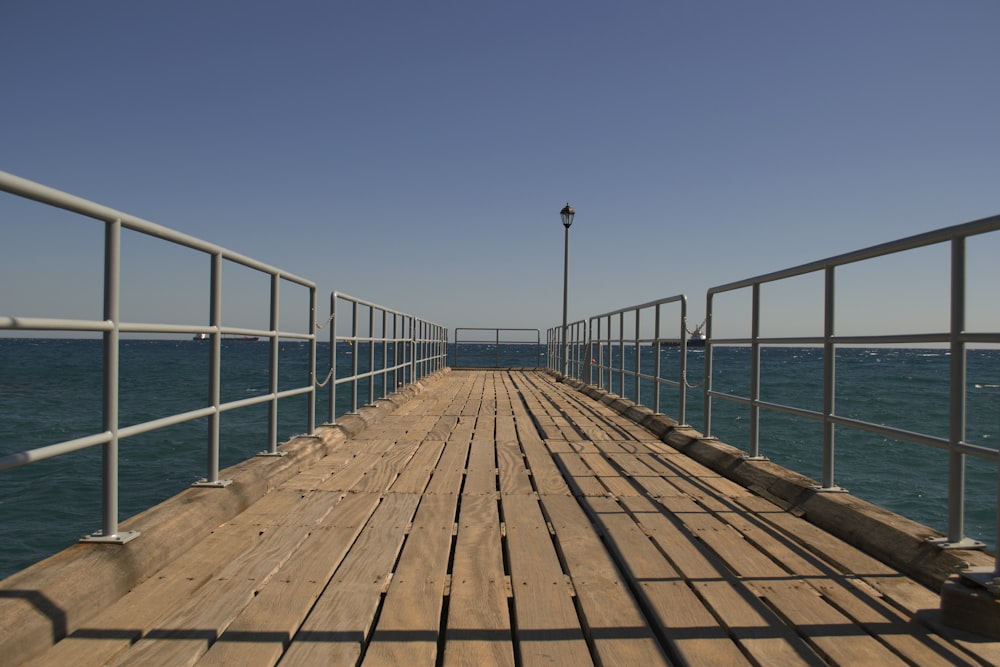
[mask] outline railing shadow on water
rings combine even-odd
[[[943,531],[947,536],[936,542],[944,548],[974,548],[996,544],[998,508],[997,448],[1000,394],[989,389],[1000,386],[1000,335],[995,308],[988,299],[980,330],[970,330],[967,312],[974,290],[967,285],[970,272],[985,293],[997,277],[968,259],[967,242],[1000,230],[1000,215],[919,235],[708,289],[704,323],[694,328],[687,323],[685,297],[672,297],[679,305],[670,314],[677,337],[668,339],[661,335],[661,310],[670,299],[634,306],[590,318],[548,330],[549,369],[559,375],[565,362],[568,375],[661,412],[661,388],[676,398],[673,415],[699,429],[708,439],[718,435],[747,451],[747,459],[769,457],[787,467],[814,477],[820,492],[837,492],[842,478],[853,493]],[[873,261],[896,262],[908,253],[916,254],[917,275],[929,273],[932,260],[941,266],[942,277],[925,292],[920,285],[903,285],[903,299],[879,298],[877,288],[895,274],[877,271],[862,286],[837,297],[838,280],[848,268],[860,276]],[[782,290],[797,292],[805,304],[792,326],[801,326],[806,314],[816,313],[806,325],[819,333],[804,336],[764,335],[767,328],[781,332],[773,304],[787,295]],[[918,319],[918,333],[894,331],[905,323],[903,303],[919,303],[919,317],[928,320],[925,303],[933,296],[944,312],[942,328],[923,331],[930,323]],[[748,332],[744,335],[715,334],[721,321]],[[944,259],[932,254],[934,248],[943,248]],[[763,293],[780,295],[767,302]],[[975,537],[967,536],[970,523]]]

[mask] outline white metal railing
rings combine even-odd
[[[312,282],[218,246],[121,212],[0,171],[0,190],[102,222],[105,226],[103,293],[103,320],[91,320],[0,316],[0,330],[33,331],[100,332],[103,336],[102,431],[87,436],[0,457],[0,471],[99,445],[104,447],[102,485],[103,520],[101,529],[84,540],[122,543],[138,536],[136,531],[118,532],[118,490],[119,440],[201,418],[208,418],[207,459],[206,477],[196,484],[206,486],[226,486],[228,481],[219,479],[219,416],[224,412],[262,403],[269,405],[267,454],[277,455],[277,413],[279,400],[303,394],[310,395],[307,428],[312,432],[315,422],[314,395],[316,287]],[[139,424],[121,425],[119,417],[119,349],[121,333],[184,334],[206,335],[209,340],[209,386],[207,406]],[[180,325],[122,321],[120,314],[121,276],[121,237],[123,228],[204,253],[210,265],[210,277],[207,287],[210,305],[209,324]],[[270,341],[269,386],[267,393],[249,398],[223,403],[221,399],[221,344],[224,335],[264,337]],[[222,269],[224,260],[268,276],[270,281],[269,328],[265,330],[227,327],[222,324]],[[310,351],[309,372],[302,386],[282,391],[278,390],[278,358],[279,338],[307,340]],[[279,320],[279,292],[283,281],[306,287],[308,294],[309,323],[305,333],[281,330]]]
[[[316,425],[316,388],[329,385],[330,423],[338,412],[348,411],[345,400],[338,405],[336,387],[347,384],[351,387],[350,412],[356,412],[365,393],[369,403],[446,366],[448,330],[434,323],[333,291],[328,323],[316,324],[316,285],[312,282],[229,250],[142,219],[0,171],[0,190],[104,223],[103,319],[93,320],[0,315],[0,331],[92,332],[102,334],[102,369],[101,429],[95,433],[0,456],[0,472],[92,447],[103,446],[102,493],[102,527],[83,541],[125,543],[138,535],[138,531],[118,531],[119,442],[123,439],[203,418],[208,420],[206,476],[196,486],[225,487],[230,481],[219,479],[220,455],[220,414],[265,403],[268,407],[266,455],[281,456],[278,446],[278,405],[281,400],[297,396],[307,396],[306,430],[313,433]],[[120,381],[119,360],[122,333],[186,335],[204,339],[208,349],[208,392],[204,406],[140,423],[123,423],[119,410]],[[124,321],[120,318],[122,248],[121,236],[124,229],[200,252],[207,258],[210,270],[206,291],[210,310],[208,322],[183,324]],[[267,392],[245,398],[222,402],[221,343],[229,337],[265,338],[269,344]],[[225,261],[251,270],[253,275],[265,275],[270,283],[270,299],[262,304],[268,316],[268,329],[258,329],[222,325],[222,274]],[[290,339],[308,344],[307,370],[300,386],[279,388],[279,342]],[[282,282],[306,288],[307,302],[296,305],[308,308],[305,333],[282,329],[280,295]],[[330,325],[330,367],[322,382],[317,382],[317,329]]]
[[[835,427],[850,428],[944,450],[949,454],[947,538],[934,541],[944,548],[976,548],[984,545],[965,536],[964,520],[966,455],[994,462],[1000,461],[998,450],[966,441],[966,352],[969,345],[1000,345],[1000,332],[966,330],[966,241],[971,237],[1000,230],[1000,215],[927,233],[708,289],[706,296],[706,321],[695,330],[705,338],[687,340],[705,348],[704,360],[703,433],[711,439],[713,400],[729,401],[749,407],[748,459],[760,458],[760,412],[768,410],[821,422],[823,431],[821,492],[840,490],[835,483]],[[687,355],[682,353],[678,379],[666,379],[659,365],[659,347],[676,344],[685,349],[685,336],[695,333],[687,329],[685,300],[682,296],[630,307],[597,316],[567,326],[565,346],[560,326],[548,329],[549,369],[559,375],[567,367],[567,375],[626,396],[659,412],[659,386],[676,386],[681,394],[677,414],[682,424],[686,419],[684,393],[689,388],[684,365]],[[942,437],[875,423],[838,414],[835,400],[836,350],[838,346],[923,346],[931,344],[946,345],[949,352],[949,435]],[[835,327],[837,270],[843,266],[938,244],[950,244],[949,322],[946,330],[932,333],[838,335]],[[763,401],[760,392],[762,374],[761,349],[770,346],[809,346],[823,349],[823,409]],[[762,312],[760,294],[763,285],[809,274],[822,275],[823,291],[817,298],[823,305],[822,336],[761,336]],[[751,290],[749,337],[720,338],[712,332],[716,296],[742,289]],[[750,349],[749,397],[718,390],[713,385],[715,349],[721,346]],[[678,339],[661,339],[658,308],[673,299],[681,302],[681,326]],[[644,333],[642,310],[654,309],[656,324],[649,333]],[[652,384],[654,396],[647,401],[640,391],[644,380]],[[642,362],[644,346],[655,349],[650,362]],[[1000,535],[1000,496],[998,492],[997,531]],[[1000,559],[993,573],[1000,576]]]
[[[448,329],[440,325],[334,291],[331,295],[330,338],[330,372],[325,382],[329,382],[329,421],[334,423],[337,400],[337,385],[350,384],[350,412],[357,412],[362,394],[367,396],[366,404],[373,404],[377,397],[384,398],[401,386],[408,385],[446,366]],[[346,358],[350,360],[345,364],[337,362]]]
[[[649,385],[652,395],[649,406],[660,413],[662,387],[674,387],[678,393],[677,418],[681,424],[686,423],[687,381],[687,299],[683,294],[600,314],[568,324],[565,349],[562,344],[562,327],[548,329],[549,355],[548,368],[558,373],[564,365],[567,369],[567,375],[611,392],[627,396],[637,403],[643,403],[643,385]],[[662,351],[675,348],[679,351],[676,373],[671,378],[662,367]],[[676,303],[676,322],[671,326],[666,323],[665,307]],[[561,365],[559,355],[566,354],[565,364]],[[673,327],[674,335],[668,334]]]
[[[949,547],[982,546],[966,537],[964,523],[965,491],[965,456],[970,455],[993,461],[1000,460],[996,450],[966,442],[966,349],[969,344],[999,344],[999,332],[970,332],[966,330],[966,242],[970,237],[1000,230],[1000,215],[914,236],[767,274],[711,288],[707,292],[707,339],[705,361],[704,428],[705,436],[712,436],[712,399],[722,399],[741,403],[749,407],[749,456],[760,457],[760,410],[771,410],[821,422],[823,431],[821,490],[835,490],[835,427],[847,427],[946,450],[949,454],[947,538],[940,543]],[[949,398],[949,436],[945,438],[872,423],[837,414],[835,397],[836,351],[837,346],[882,345],[922,345],[947,344],[950,355]],[[946,331],[919,334],[881,335],[837,335],[836,330],[836,279],[838,269],[851,264],[939,244],[950,244],[949,326]],[[780,345],[821,346],[823,351],[823,405],[821,411],[763,401],[760,396],[761,376],[761,348]],[[823,274],[823,294],[816,297],[823,302],[823,336],[794,337],[761,336],[761,287],[767,284],[809,274]],[[721,345],[750,346],[750,396],[742,396],[715,390],[712,385],[714,357],[713,348]],[[715,297],[741,289],[751,289],[750,337],[715,339],[712,333]]]

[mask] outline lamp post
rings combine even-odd
[[[565,229],[564,262],[564,278],[562,324],[561,349],[561,369],[563,378],[567,377],[568,371],[567,315],[568,291],[569,234],[570,227],[573,221],[575,213],[574,209],[568,203],[560,212],[562,223]]]

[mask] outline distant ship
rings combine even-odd
[[[703,325],[697,327],[693,333],[691,333],[687,343],[687,347],[705,347],[707,336],[703,331]]]

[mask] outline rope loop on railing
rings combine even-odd
[[[704,379],[695,384],[690,384],[687,380],[687,372],[686,370],[681,373],[681,379],[685,386],[689,389],[695,389],[699,388],[704,385]]]
[[[334,370],[335,369],[331,368],[328,373],[327,377],[322,381],[318,381],[315,383],[317,387],[322,388],[327,385],[334,374]]]
[[[335,315],[331,314],[326,321],[322,322],[315,322],[315,329],[322,329],[326,327],[329,323],[333,321]]]

